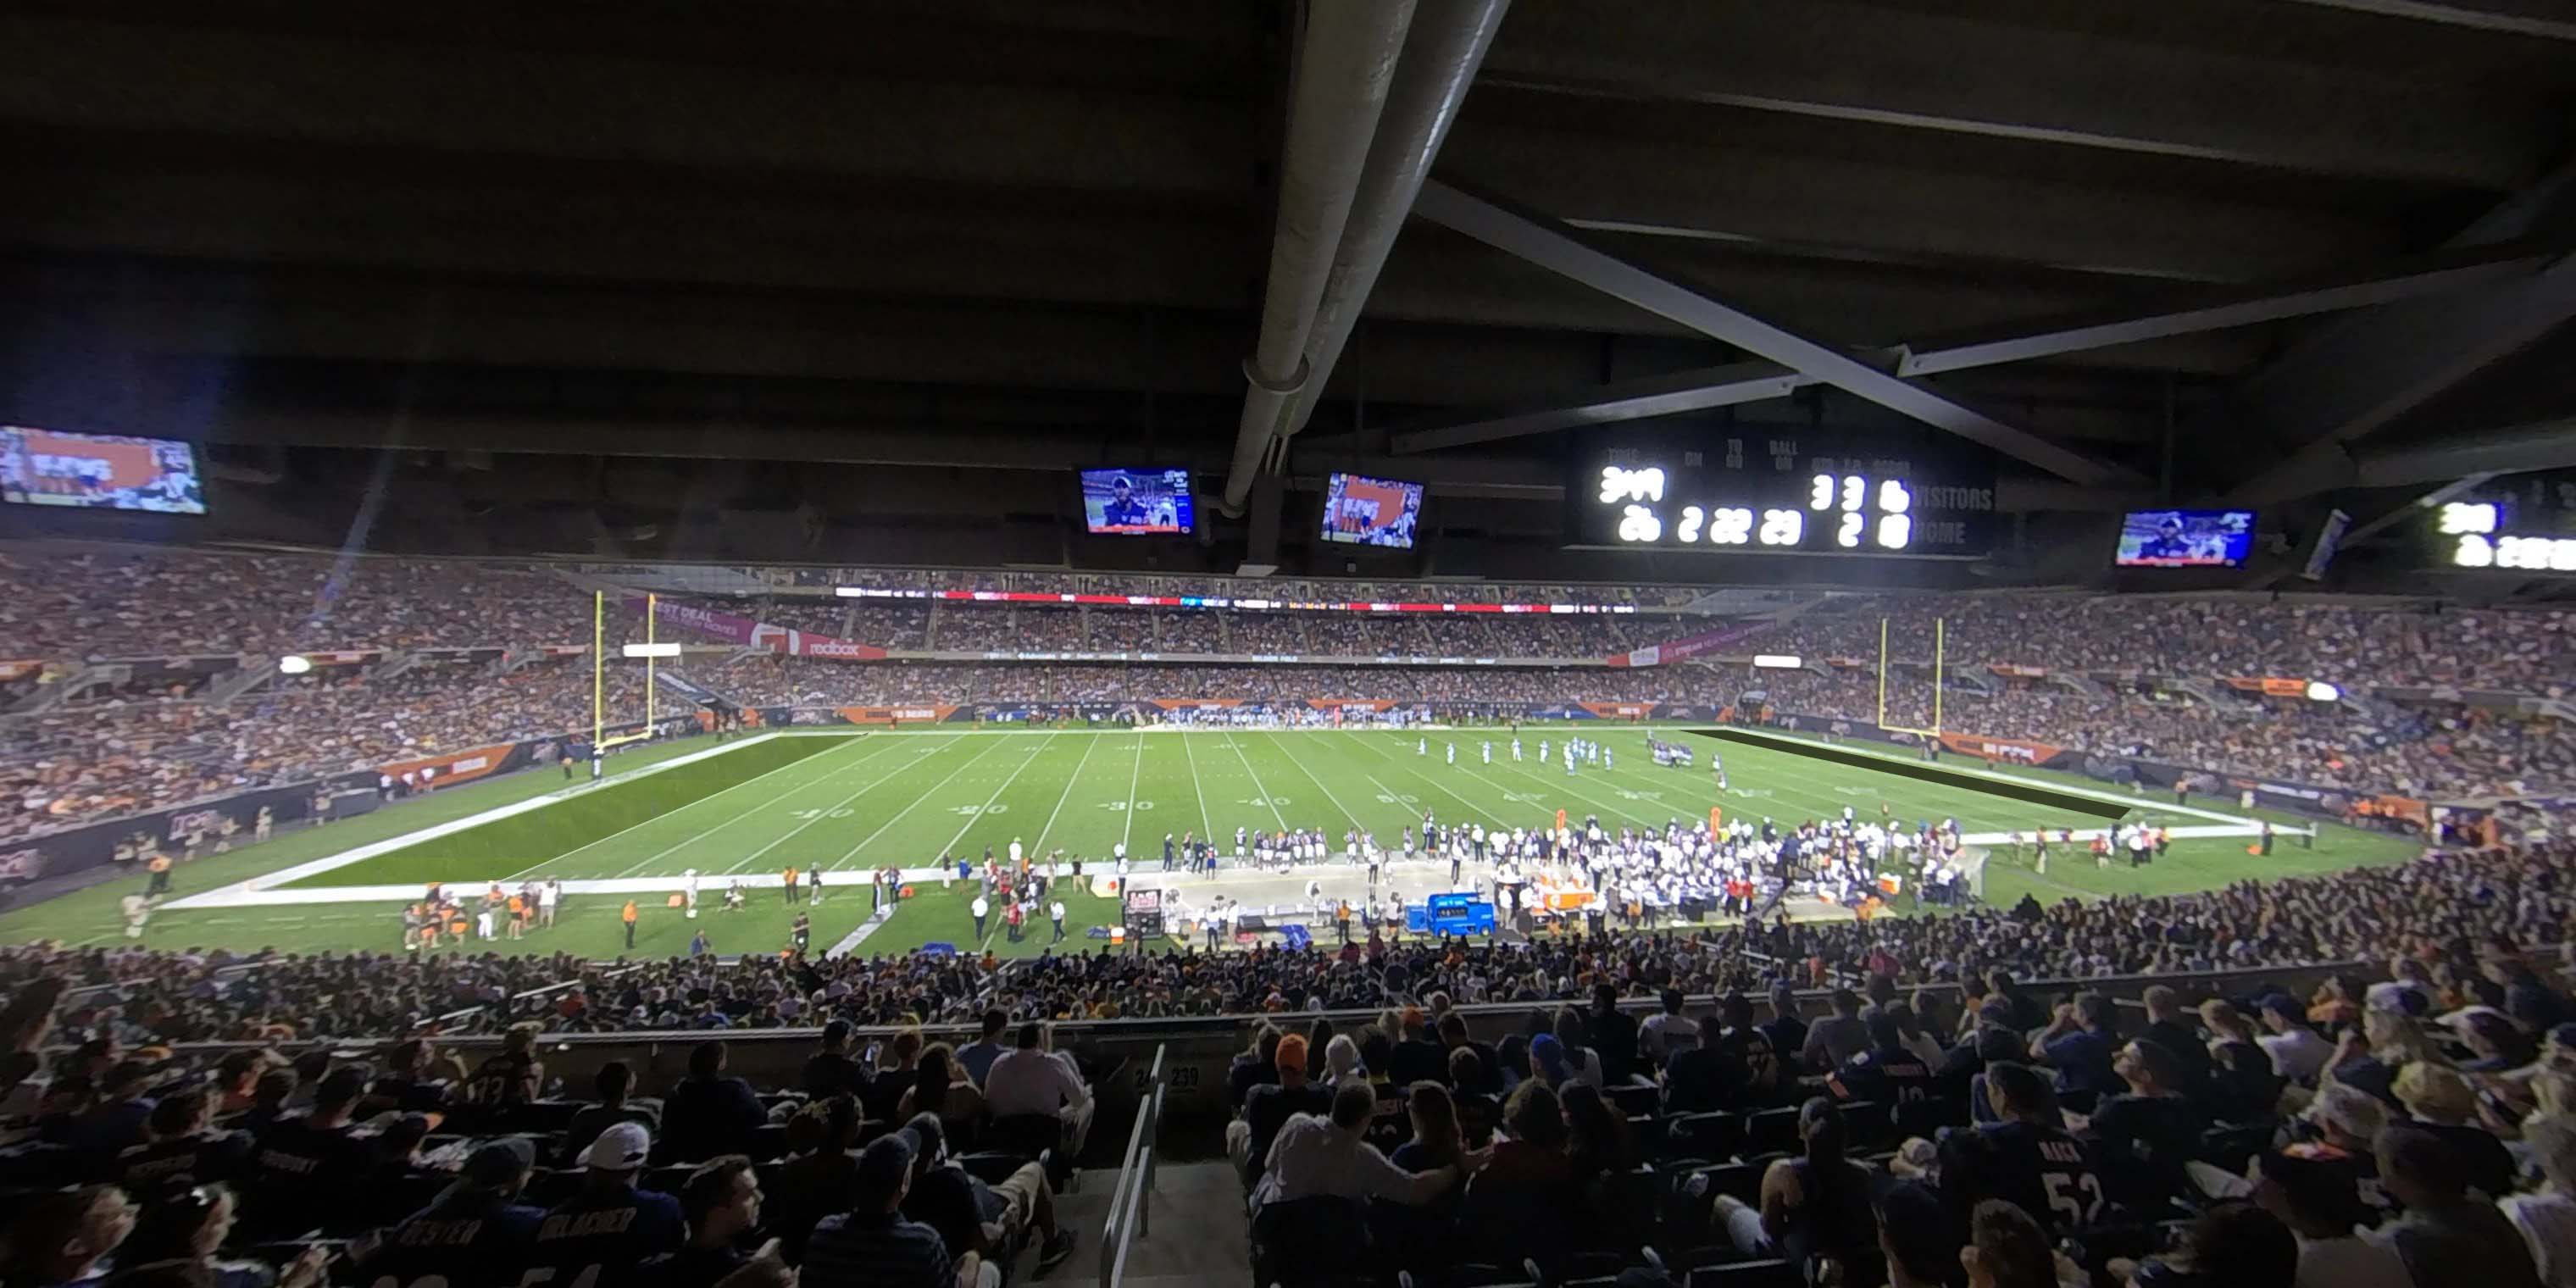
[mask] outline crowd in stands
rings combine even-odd
[[[2063,594],[1998,594],[1864,598],[1836,601],[1758,636],[1763,651],[1872,660],[1878,656],[1882,618],[1887,620],[1891,654],[1898,659],[1929,659],[1935,617],[1943,623],[1945,655],[1952,666],[1994,663],[2073,670],[2138,671],[2151,675],[2280,677],[2327,680],[2347,687],[2371,684],[2485,686],[2556,695],[2572,681],[2567,659],[2576,652],[2576,615],[2564,611],[2362,606],[2239,598],[2098,597]]]
[[[581,659],[553,659],[502,674],[496,664],[423,665],[387,680],[368,679],[355,667],[322,667],[301,677],[281,677],[221,708],[190,700],[158,699],[75,704],[0,725],[0,842],[43,830],[249,788],[297,782],[440,752],[583,729],[591,724],[591,669]],[[628,668],[611,673],[610,720],[641,719],[645,713],[643,676]]]
[[[1229,613],[1224,617],[1222,630],[1229,652],[1267,654],[1301,654],[1318,651],[1307,638],[1307,626],[1315,615],[1295,613]]]
[[[285,1038],[294,996],[326,1005],[402,964],[367,958],[278,961],[195,973],[193,988],[133,978],[122,955],[40,961],[0,957],[11,998],[0,1019],[0,1284],[114,1288],[313,1288],[326,1282],[479,1285],[538,1283],[744,1288],[807,1284],[993,1288],[1023,1258],[1042,1274],[1073,1253],[1077,1237],[1055,1219],[1054,1198],[1085,1143],[1094,1104],[1090,1071],[1036,1023],[1009,1030],[1000,1015],[976,1015],[977,1042],[927,1042],[918,1026],[859,1051],[847,1019],[820,1020],[821,1042],[787,1086],[758,1089],[731,1073],[727,1043],[710,1039],[688,1049],[687,1074],[644,1087],[626,1062],[606,1060],[571,1099],[530,1023],[508,1028],[497,1051],[472,1059],[400,1032],[401,997],[345,1043],[260,1047]],[[238,1017],[249,1041],[214,1059],[172,1053],[173,1012],[211,1009],[206,991],[259,994]],[[507,962],[450,960],[418,992],[469,997],[512,985]],[[91,983],[114,981],[125,990],[103,1003]],[[525,959],[532,974],[571,965]],[[554,1004],[577,1012],[579,991]]]
[[[468,562],[206,554],[165,548],[133,549],[36,543],[0,548],[0,633],[13,657],[78,659],[246,653],[273,655],[296,650],[439,647],[582,642],[590,636],[587,598],[558,577],[523,567],[488,567]]]
[[[2008,737],[2219,772],[2231,772],[2346,789],[2438,797],[2547,793],[2576,783],[2576,744],[2560,723],[2465,707],[2392,705],[2364,710],[2297,697],[2251,697],[2217,686],[2198,696],[2125,685],[2096,695],[2027,680],[1997,683],[1990,692],[1953,684],[1945,695],[1939,727],[1954,731]],[[1764,672],[1745,683],[1767,694],[1772,711],[1864,723],[1876,718],[1881,687],[1874,669],[1836,668]],[[1887,722],[1893,727],[1930,728],[1934,724],[1929,685],[1918,672],[1894,671],[1886,684]]]
[[[780,1282],[791,1265],[811,1284],[989,1285],[975,1261],[1059,1263],[1072,1249],[1051,1209],[1089,1123],[1099,1065],[1053,1047],[1045,1019],[1223,1012],[1262,1016],[1224,1082],[1261,1282],[1411,1271],[1438,1285],[1535,1261],[1549,1283],[1629,1272],[1637,1283],[1726,1282],[1920,1285],[2511,1288],[2569,1283],[2576,1247],[2576,1005],[2550,944],[2576,915],[2575,843],[2549,842],[2187,895],[1737,932],[1548,937],[1523,947],[1434,942],[1230,956],[1081,954],[994,967],[971,959],[675,961],[606,968],[553,958],[224,957],[131,950],[0,949],[0,1115],[16,1132],[0,1156],[10,1206],[0,1282],[137,1288],[216,1281],[216,1260],[250,1256],[288,1285],[322,1282],[315,1239],[372,1274],[514,1284],[532,1266],[674,1288]],[[559,1099],[542,1031],[824,1026],[819,1046],[790,1085],[754,1088],[731,1075],[722,1041],[694,1046],[686,1075],[649,1089],[611,1063],[578,1102]],[[2252,967],[2205,996],[2149,986],[2138,1010],[2021,981]],[[427,1016],[476,1007],[510,1034],[496,1054],[467,1062],[410,1036]],[[2263,969],[2355,958],[2387,961],[2386,979],[2282,988]],[[174,1058],[168,1044],[219,1035],[307,1050]],[[965,1021],[977,1036],[951,1045],[908,1025]],[[583,1214],[607,1212],[623,1239],[582,1241]],[[861,1052],[848,1022],[898,1026],[891,1040]],[[427,1237],[471,1218],[491,1233],[449,1246]],[[1829,989],[1821,1014],[1792,1004],[1790,985]],[[1525,1015],[1465,1014],[1475,1002],[1521,1003]],[[728,1279],[765,1258],[772,1279]]]
[[[1359,955],[1382,992],[1299,970],[1267,1009],[1295,1016],[1318,1001],[1380,1012],[1357,1030],[1301,1017],[1262,1024],[1229,1073],[1230,1151],[1255,1206],[1256,1265],[1359,1274],[1537,1263],[1543,1279],[1605,1278],[1629,1264],[1642,1283],[1710,1268],[1739,1283],[2305,1286],[2567,1284],[2576,1271],[2576,1005],[2555,962],[2525,948],[2560,936],[2572,910],[2563,849],[2437,856],[2348,890],[2342,880],[2251,884],[2208,898],[2029,910],[1968,927],[1947,918],[1832,929],[1850,942],[1764,943],[1799,984],[1836,984],[1826,1015],[1808,1017],[1735,970],[1747,945],[1677,939],[1662,953],[1622,937],[1560,948],[1554,979],[1520,977],[1509,1000],[1536,1003],[1525,1024],[1476,1033],[1454,1009],[1486,968],[1447,953]],[[2156,984],[2127,1015],[2100,992],[2042,996],[2015,982],[2071,966],[2174,971],[2285,958],[2326,961],[2352,951],[2388,956],[2389,980],[2369,986],[2339,977],[2298,993],[2256,980],[2198,999]],[[1335,1228],[1371,1230],[1371,1240],[1318,1239]],[[1643,1021],[1620,1000],[1659,997]]]

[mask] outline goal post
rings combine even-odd
[[[645,653],[647,717],[641,730],[613,738],[606,736],[605,677],[606,672],[605,631],[605,592],[594,590],[593,686],[593,773],[598,776],[600,757],[611,748],[651,739],[656,724],[655,633],[657,596],[647,593],[645,623],[647,636]]]
[[[1943,727],[1945,664],[1945,618],[1933,618],[1933,634],[1931,723],[1929,729],[1890,722],[1888,701],[1888,686],[1891,663],[1890,652],[1890,620],[1882,616],[1877,663],[1877,723],[1882,729],[1911,734],[1936,741],[1940,738]]]

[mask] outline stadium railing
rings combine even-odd
[[[1165,1100],[1164,1046],[1157,1045],[1116,1181],[1099,1244],[1098,1288],[1118,1288],[1124,1278],[1130,1245],[1134,1240],[1148,1237],[1159,1129]]]

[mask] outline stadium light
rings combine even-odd
[[[867,593],[864,588],[853,586],[836,586],[833,593],[839,597],[864,597]]]
[[[285,655],[278,660],[278,669],[280,673],[291,676],[305,674],[313,670],[313,664],[309,658],[301,655]]]
[[[1803,659],[1795,655],[1755,655],[1752,665],[1758,669],[1800,669],[1803,665]]]
[[[622,656],[629,659],[648,658],[675,658],[681,655],[682,646],[675,642],[658,643],[629,643],[622,645],[621,652]]]
[[[2319,680],[2311,680],[2305,685],[2304,694],[2307,699],[2321,703],[2338,701],[2342,695],[2339,688],[2334,684]]]

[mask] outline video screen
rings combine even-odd
[[[192,447],[181,441],[134,436],[85,434],[0,424],[0,499],[10,503],[187,514],[205,514],[203,486]]]
[[[2130,512],[2124,518],[2114,564],[2125,567],[2241,567],[2249,551],[2256,513],[2242,510],[2158,510]]]
[[[1323,514],[1322,537],[1326,541],[1405,549],[1414,546],[1416,524],[1423,494],[1422,484],[1377,479],[1336,472],[1329,477]]]
[[[1193,532],[1193,502],[1191,478],[1188,470],[1099,469],[1080,471],[1087,530],[1094,534],[1135,535],[1185,534]]]

